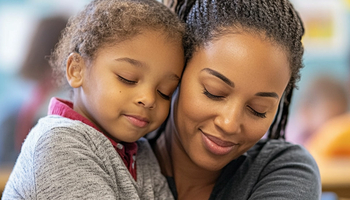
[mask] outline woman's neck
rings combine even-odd
[[[169,120],[167,122],[164,133],[158,138],[157,143],[155,147],[155,153],[158,159],[162,172],[166,176],[173,177],[175,181],[177,191],[179,200],[190,199],[190,200],[203,199],[209,199],[211,193],[217,179],[222,171],[209,171],[200,167],[193,162],[188,155],[181,144],[180,140],[179,140],[177,131],[175,127],[174,116],[174,110],[176,110],[177,98],[174,98],[172,104],[172,108]]]
[[[155,148],[155,153],[158,159],[161,169],[162,173],[166,176],[174,178],[178,195],[179,200],[191,199],[189,200],[204,199],[209,199],[211,193],[217,179],[221,172],[214,172],[203,169],[196,165],[188,156],[184,150],[180,142],[174,132],[168,129],[172,126],[169,119],[165,132],[158,139]]]
[[[202,168],[197,165],[192,161],[183,148],[178,138],[173,133],[172,135],[173,137],[171,145],[171,153],[172,167],[172,171],[176,186],[178,195],[178,199],[182,200],[185,199],[189,199],[193,200],[198,199],[209,199],[211,193],[216,181],[219,176],[221,172],[219,171],[213,172]]]
[[[192,200],[199,199],[209,199],[210,195],[217,180],[221,172],[222,171],[209,171],[201,167],[194,163],[187,153],[183,147],[178,134],[175,121],[177,113],[176,114],[177,100],[176,98],[172,107],[173,114],[167,124],[165,137],[168,138],[167,140],[170,145],[170,151],[172,171],[175,182],[177,189],[178,195],[178,199],[188,199]]]

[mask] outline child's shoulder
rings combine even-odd
[[[140,146],[150,146],[148,140],[146,138],[142,137],[140,139],[136,141],[139,147]]]
[[[43,143],[59,145],[60,144],[66,144],[67,140],[70,143],[83,143],[90,146],[96,146],[96,144],[103,144],[109,141],[94,128],[87,125],[82,122],[77,120],[73,120],[59,116],[55,115],[50,115],[40,119],[37,124],[30,132],[26,140],[31,143]]]
[[[147,165],[154,166],[158,166],[158,162],[152,149],[147,139],[143,137],[136,141],[138,146],[137,156],[137,160],[142,163],[147,163]]]
[[[96,130],[80,121],[70,119],[56,115],[49,115],[40,119],[35,127],[33,127],[32,131],[37,132],[40,134],[48,134],[54,132],[63,134],[64,133],[70,132],[87,133],[92,132],[96,132]]]
[[[136,141],[136,142],[138,146],[138,154],[142,151],[149,152],[149,153],[153,154],[153,151],[149,143],[149,142],[146,138],[142,137],[140,139]]]

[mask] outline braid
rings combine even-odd
[[[281,101],[275,118],[269,129],[268,134],[268,138],[272,139],[276,139],[281,138],[285,139],[285,129],[287,124],[289,112],[289,108],[292,96],[293,90],[289,90],[288,92],[287,90],[282,99],[283,101]]]
[[[174,8],[175,13],[177,13],[180,19],[184,21],[185,22],[189,13],[192,8],[192,7],[196,0],[178,0],[176,3],[175,0],[171,0],[170,3],[170,8]]]
[[[292,97],[292,92],[300,78],[300,70],[303,66],[302,62],[302,58],[304,51],[301,41],[304,32],[304,28],[301,19],[291,3],[287,0],[179,0],[176,2],[172,0],[171,4],[178,15],[187,25],[186,29],[187,31],[185,38],[185,53],[187,61],[190,60],[194,52],[203,47],[208,43],[228,33],[235,33],[242,30],[265,35],[269,39],[273,42],[279,45],[287,52],[291,73],[291,78],[285,90],[284,98],[282,99],[274,121],[269,130],[269,138],[284,138],[288,115],[290,102]]]

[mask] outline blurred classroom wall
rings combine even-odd
[[[292,0],[303,21],[305,29],[305,35],[303,39],[305,50],[303,61],[305,66],[301,71],[301,78],[298,84],[299,89],[294,92],[290,112],[289,122],[287,126],[286,137],[289,141],[303,145],[324,123],[337,116],[349,112],[350,98],[350,39],[349,35],[350,27],[350,0]]]
[[[17,73],[22,63],[33,32],[39,20],[42,18],[54,15],[61,15],[70,16],[75,13],[91,0],[76,0],[72,1],[68,0],[0,0],[0,103],[5,96],[4,91],[9,92],[8,90],[10,86],[11,76]]]
[[[305,49],[304,60],[304,67],[301,72],[301,79],[299,83],[299,89],[294,94],[290,110],[290,115],[289,122],[287,126],[286,139],[292,142],[298,143],[305,146],[309,150],[316,160],[319,166],[321,177],[323,191],[327,191],[337,195],[337,197],[327,199],[350,199],[350,114],[349,110],[350,76],[350,7],[350,0],[292,0],[296,8],[299,12],[304,23],[305,29],[305,34],[303,41]],[[329,152],[337,152],[332,154]]]
[[[52,85],[53,81],[50,76],[51,72],[47,59],[55,44],[58,40],[61,30],[64,28],[68,18],[82,8],[89,1],[85,0],[75,0],[73,4],[65,0],[47,0],[43,1],[33,0],[20,1],[0,0],[0,111],[0,165],[6,162],[14,162],[19,152],[22,139],[18,138],[25,138],[26,134],[39,118],[47,114],[47,107],[51,96],[54,95],[63,98],[68,96],[68,92]]]
[[[300,96],[310,83],[311,84],[317,77],[327,75],[325,76],[333,77],[345,83],[350,79],[350,66],[349,62],[350,58],[350,51],[349,53],[350,41],[349,33],[350,25],[350,0],[292,0],[292,1],[299,12],[303,21],[306,30],[303,40],[305,49],[304,60],[305,67],[302,70],[302,75],[299,84],[299,90],[295,93],[291,110],[291,114],[294,114],[295,108],[302,96]]]

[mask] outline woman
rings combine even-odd
[[[167,178],[176,199],[290,199],[319,199],[321,192],[319,172],[316,163],[310,154],[302,147],[284,142],[284,134],[292,92],[300,76],[299,72],[302,67],[303,47],[301,41],[304,31],[301,19],[288,0],[245,0],[239,1],[215,0],[211,1],[203,0],[179,0],[170,4],[175,12],[186,22],[188,34],[185,42],[187,63],[178,92],[174,94],[171,113],[167,121],[150,141],[153,146],[164,174]],[[260,140],[267,131],[268,139]]]

